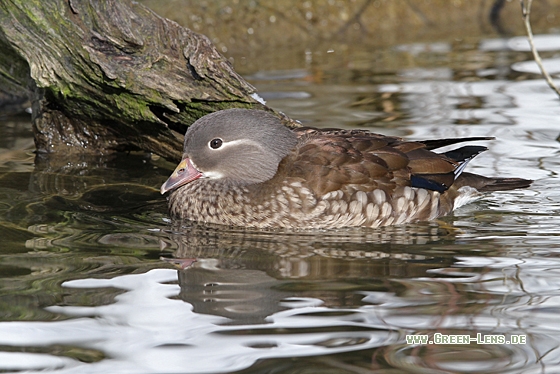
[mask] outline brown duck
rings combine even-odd
[[[435,219],[478,197],[480,192],[506,190],[527,187],[532,181],[519,178],[490,178],[462,171],[469,161],[488,148],[481,146],[465,146],[443,153],[432,152],[437,148],[467,141],[492,139],[486,137],[413,141],[356,130],[302,128],[288,129],[272,114],[257,110],[231,109],[213,113],[199,119],[188,130],[185,136],[183,160],[161,188],[162,194],[170,190],[169,204],[171,215],[177,218],[207,223],[256,228],[290,228],[299,229],[355,227],[374,227]]]

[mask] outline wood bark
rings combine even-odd
[[[127,0],[0,0],[0,79],[1,91],[12,97],[27,93],[32,101],[32,117],[37,152],[106,154],[117,150],[141,150],[155,153],[169,159],[179,159],[182,147],[182,136],[188,126],[198,118],[213,111],[233,107],[256,108],[270,110],[253,97],[255,89],[234,71],[230,63],[218,52],[207,38],[158,15],[143,5]]]

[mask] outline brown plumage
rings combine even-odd
[[[276,117],[264,111],[233,109],[214,113],[200,119],[189,128],[185,137],[184,159],[174,173],[162,187],[162,193],[173,190],[169,198],[170,212],[174,217],[202,222],[246,227],[265,228],[281,227],[299,229],[359,226],[374,227],[432,219],[449,213],[456,207],[476,198],[480,192],[515,189],[529,186],[531,181],[518,178],[490,178],[462,172],[468,161],[487,148],[480,146],[466,146],[444,153],[435,153],[433,149],[466,141],[487,140],[492,138],[471,138],[413,141],[356,130],[302,128],[293,130],[284,127]]]

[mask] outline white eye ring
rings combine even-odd
[[[216,139],[212,139],[208,144],[211,149],[216,149],[220,148],[223,144],[223,140],[219,138],[214,138]]]

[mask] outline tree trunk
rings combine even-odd
[[[41,152],[106,154],[118,150],[140,150],[152,152],[170,159],[178,159],[181,155],[182,137],[187,127],[198,118],[213,111],[233,107],[268,109],[255,98],[255,89],[234,71],[229,62],[219,54],[207,38],[159,16],[144,6],[127,0],[0,0],[0,49],[4,52],[0,57],[0,83],[5,94],[16,97],[26,91],[32,102],[32,117],[37,151]]]

